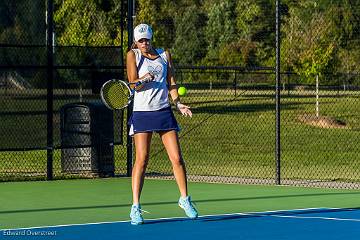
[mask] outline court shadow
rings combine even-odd
[[[281,195],[267,196],[249,197],[229,198],[207,199],[202,199],[196,200],[193,202],[198,203],[225,202],[232,201],[258,200],[271,199],[293,198],[300,197],[311,197],[326,196],[343,195],[346,197],[352,195],[360,195],[360,192],[345,192],[343,193],[323,193],[303,194]],[[0,214],[26,213],[37,212],[44,212],[61,211],[84,210],[97,209],[116,208],[120,208],[125,207],[130,208],[132,204],[121,204],[99,205],[87,206],[65,207],[44,208],[32,209],[24,209],[4,210],[0,210]],[[162,202],[146,202],[142,203],[142,206],[152,206],[172,204],[177,204],[177,201],[166,201]],[[348,210],[353,209],[360,209],[360,207],[356,207],[352,208],[343,208]],[[332,211],[345,211],[342,209],[332,209]]]
[[[192,106],[192,109],[194,113],[205,113],[222,114],[239,113],[243,112],[247,113],[252,112],[263,112],[270,111],[275,112],[276,105],[274,104],[254,104],[245,103],[241,104],[232,105],[226,104],[220,104],[208,106]],[[311,104],[313,103],[282,103],[281,106],[282,109],[291,110],[295,109],[299,109],[299,106],[302,105],[302,106]]]

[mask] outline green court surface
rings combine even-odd
[[[127,220],[131,204],[131,178],[112,178],[110,179],[71,180],[31,182],[8,182],[0,183],[0,229],[27,227],[63,225],[84,223],[107,222]],[[250,185],[203,183],[196,183],[190,182],[189,187],[190,193],[201,215],[206,215],[277,210],[312,208],[324,207],[329,208],[359,208],[360,204],[358,200],[360,196],[360,190],[344,190],[265,185]],[[177,205],[179,194],[175,181],[146,179],[142,197],[142,208],[150,213],[144,215],[145,219],[185,216],[183,212]]]

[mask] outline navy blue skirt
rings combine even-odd
[[[179,131],[180,129],[173,113],[170,106],[166,108],[155,111],[134,111],[131,116],[129,120],[130,129],[129,134],[131,136],[137,133],[146,132],[156,132],[174,130]]]

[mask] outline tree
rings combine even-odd
[[[62,45],[91,46],[112,45],[113,41],[107,16],[105,12],[100,7],[98,1],[92,0],[85,1],[69,0],[56,1],[58,8],[54,15],[54,20],[56,24],[57,44]],[[110,21],[111,24],[114,21]]]
[[[14,44],[23,44],[21,45],[30,44],[45,44],[45,1],[34,1],[20,0],[18,1],[2,1],[0,4],[0,41],[9,43]]]
[[[270,61],[273,66],[275,49],[274,51],[275,28],[274,24],[275,20],[275,7],[273,1],[263,0],[252,1],[250,0],[244,0],[242,1],[237,1],[236,11],[237,17],[237,21],[236,23],[238,35],[242,42],[246,42],[246,45],[241,44],[243,47],[242,54],[247,52],[251,54],[246,57],[246,66],[257,65],[267,65]],[[246,49],[250,46],[250,50]]]
[[[282,43],[282,57],[285,67],[293,69],[298,75],[300,75],[305,83],[316,83],[316,116],[319,117],[319,77],[321,77],[327,68],[331,67],[331,63],[334,59],[335,51],[338,41],[337,36],[334,30],[336,27],[331,17],[333,13],[333,8],[326,9],[325,11],[320,11],[317,7],[316,2],[312,1],[305,1],[301,7],[290,9],[289,16],[283,27],[287,31],[283,31],[286,33]],[[326,79],[321,80],[326,81]]]
[[[313,11],[308,4],[301,8],[294,8],[290,9],[289,14],[290,14],[283,25],[283,33],[285,33],[281,46],[282,60],[285,67],[293,70],[303,78],[304,82],[313,84],[315,75],[321,76],[331,63],[335,53],[335,49],[338,43],[338,38],[334,31],[336,27],[330,16],[331,16],[333,9],[329,9],[325,12]]]
[[[205,61],[208,64],[212,65],[216,65],[219,63],[219,59],[220,49],[225,46],[236,40],[236,28],[235,5],[235,1],[231,0],[226,0],[224,1],[216,1],[212,4],[207,7],[208,19],[207,24],[205,28],[205,36],[208,41],[207,54]]]
[[[267,0],[252,1],[250,0],[237,1],[233,0],[221,1],[214,0],[207,3],[205,8],[208,14],[208,19],[205,35],[208,40],[208,53],[205,60],[207,64],[216,65],[252,66],[265,64],[271,57],[273,50],[274,40],[273,25],[275,15],[271,12],[273,8],[272,4]]]
[[[335,22],[338,27],[337,29],[340,41],[339,48],[336,54],[337,62],[337,67],[335,70],[340,73],[340,76],[342,76],[343,86],[344,92],[346,89],[346,85],[351,83],[353,73],[360,73],[360,59],[359,55],[360,51],[359,44],[360,46],[360,35],[359,31],[360,17],[360,4],[358,1],[344,0],[336,4],[337,10],[333,16]]]
[[[54,17],[55,25],[55,33],[56,45],[61,47],[56,47],[56,60],[58,64],[75,65],[84,65],[93,66],[92,70],[72,69],[67,69],[60,71],[61,77],[71,82],[78,84],[81,90],[84,82],[83,79],[89,79],[95,77],[92,75],[103,70],[97,68],[98,65],[110,64],[113,65],[122,64],[123,61],[115,49],[100,49],[95,47],[102,46],[119,46],[121,41],[120,20],[120,15],[121,1],[111,0],[90,0],[86,1],[70,0],[56,0]]]
[[[175,18],[175,22],[176,36],[174,46],[174,58],[178,64],[185,65],[195,65],[200,62],[202,58],[206,55],[206,41],[203,30],[203,26],[205,25],[205,18],[203,13],[198,6],[193,5],[186,8],[183,15],[177,15]]]
[[[0,2],[0,43],[14,45],[14,47],[4,47],[0,48],[0,61],[2,64],[17,65],[21,64],[26,65],[41,65],[46,63],[46,56],[44,53],[44,48],[38,45],[46,45],[45,7],[45,1],[32,1],[22,0],[14,1],[6,0]],[[40,86],[44,81],[44,71],[40,70],[33,70],[30,75],[28,69],[4,69],[4,72],[12,72],[12,74],[19,74],[34,86]],[[23,48],[24,45],[35,45],[32,47]],[[34,76],[38,75],[39,82]]]
[[[177,14],[178,8],[181,4],[181,0],[179,4],[172,0],[139,0],[137,6],[136,19],[135,24],[143,23],[147,23],[152,27],[154,31],[154,35],[152,41],[155,46],[166,48],[172,48],[175,37],[175,29],[174,18]]]
[[[343,85],[343,89],[345,92],[347,88],[347,84],[351,84],[352,75],[356,74],[360,74],[360,67],[359,65],[360,61],[360,57],[359,55],[360,51],[360,47],[359,46],[351,48],[348,49],[342,48],[339,50],[337,55],[339,59],[340,63],[338,69],[339,72],[346,75],[346,78],[342,77]]]

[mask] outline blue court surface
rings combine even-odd
[[[311,208],[309,209],[301,209],[278,211],[243,213],[201,216],[195,220],[191,220],[184,218],[170,218],[145,220],[145,224],[137,226],[133,226],[127,221],[95,223],[29,228],[5,230],[1,230],[1,239],[44,239],[61,240],[124,239],[169,239],[173,240],[180,239],[247,239],[251,240],[258,239],[265,239],[278,240],[283,239],[298,240],[296,239],[337,240],[342,239],[351,240],[360,239],[360,209],[320,208]],[[145,217],[147,217],[152,214],[146,214]]]

